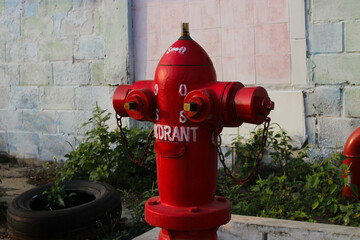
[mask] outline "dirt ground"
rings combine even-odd
[[[0,200],[5,201],[9,203],[17,196],[26,191],[34,187],[35,186],[28,183],[30,175],[34,167],[30,166],[24,166],[17,164],[0,164],[0,177],[1,181],[0,185],[0,189],[5,192],[4,196],[0,198]]]
[[[3,152],[0,152],[0,191],[4,194],[1,196],[0,194],[0,203],[3,202],[10,204],[13,199],[24,192],[39,185],[45,184],[49,182],[49,177],[54,177],[49,175],[47,171],[41,171],[45,169],[44,169],[45,162],[37,160],[28,160],[19,162],[19,161]],[[0,240],[13,240],[9,235],[5,220],[5,219],[0,220]],[[130,211],[124,205],[122,215],[122,216],[130,220]]]
[[[0,152],[0,191],[3,192],[3,196],[0,197],[0,202],[5,202],[9,205],[13,199],[22,193],[36,186],[29,183],[32,177],[37,170],[37,169],[41,168],[41,163],[34,161],[18,163],[18,161],[5,153]],[[0,223],[0,240],[9,240],[11,239],[8,235],[6,224],[3,220]]]

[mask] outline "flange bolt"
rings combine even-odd
[[[195,213],[196,213],[200,211],[199,207],[192,207],[188,209],[190,211],[188,212]]]

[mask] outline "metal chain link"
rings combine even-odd
[[[225,163],[225,157],[222,151],[221,146],[221,135],[218,136],[219,139],[217,144],[217,148],[219,159],[223,166],[225,174],[233,180],[237,185],[242,185],[249,181],[253,177],[257,171],[258,166],[261,161],[263,157],[263,153],[267,138],[270,122],[270,118],[266,118],[264,125],[263,134],[261,140],[261,147],[257,155],[256,163],[248,177],[244,179],[239,179],[233,176],[230,170]],[[140,166],[144,164],[148,152],[153,139],[154,133],[154,129],[148,134],[145,148],[140,158],[136,160],[134,153],[129,149],[127,139],[125,134],[122,128],[122,123],[121,121],[122,117],[116,113],[117,125],[120,131],[120,136],[124,147],[132,161]]]
[[[148,134],[145,148],[140,158],[138,159],[137,160],[133,152],[129,149],[128,144],[128,142],[125,134],[122,128],[122,123],[121,121],[122,117],[116,113],[117,125],[120,131],[120,136],[124,147],[127,152],[128,156],[130,157],[132,161],[140,166],[142,166],[143,165],[145,161],[151,144],[153,140],[154,132],[154,130],[153,130]]]
[[[234,183],[238,185],[242,185],[246,183],[256,174],[258,167],[259,164],[263,158],[264,150],[264,148],[266,144],[269,128],[271,119],[267,117],[264,123],[264,127],[261,140],[261,146],[256,158],[256,163],[250,173],[247,177],[243,179],[239,179],[233,176],[229,168],[226,166],[225,161],[225,157],[222,151],[221,146],[221,137],[219,134],[219,139],[217,144],[217,148],[219,159],[223,166],[225,174],[232,179]]]

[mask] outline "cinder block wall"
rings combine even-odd
[[[334,149],[336,144],[341,151],[348,137],[356,128],[360,127],[360,20],[360,1],[356,0],[306,0],[308,63],[308,71],[310,83],[310,88],[305,93],[305,103],[307,127],[309,142],[321,147],[320,154],[324,154]]]
[[[0,151],[6,151],[20,158],[35,158],[50,161],[54,155],[61,159],[70,149],[67,141],[76,146],[76,139],[80,139],[86,130],[80,126],[91,116],[91,112],[97,100],[101,108],[112,110],[111,101],[112,92],[117,84],[131,82],[134,78],[133,73],[132,44],[131,11],[129,7],[131,0],[0,0]],[[302,1],[283,1],[283,6],[289,6],[289,23],[291,46],[291,56],[305,54],[305,47],[297,48],[295,43],[303,44],[303,24],[299,21],[292,21],[293,17],[306,16],[308,80],[301,73],[302,65],[295,61],[291,60],[291,79],[301,79],[301,84],[290,85],[284,88],[273,86],[275,91],[280,90],[283,97],[277,99],[277,108],[299,108],[300,103],[289,106],[289,95],[300,94],[301,103],[304,94],[306,127],[301,135],[310,143],[320,147],[322,151],[313,153],[323,155],[333,150],[336,144],[342,149],[348,136],[360,125],[360,34],[360,0],[305,0],[306,8],[304,15],[300,14],[294,4],[303,5]],[[289,121],[280,114],[279,117],[291,126],[295,124],[303,126],[303,120],[298,118]]]
[[[68,142],[76,146],[76,139],[80,139],[87,129],[81,128],[82,124],[90,118],[92,110],[97,102],[102,109],[112,110],[111,97],[114,89],[114,85],[128,82],[131,76],[128,34],[128,0],[107,1],[103,0],[0,0],[0,151],[5,151],[20,158],[34,158],[44,160],[51,160],[54,155],[60,160],[70,149]]]

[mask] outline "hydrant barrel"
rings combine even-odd
[[[356,198],[356,197],[353,192],[351,191],[350,184],[353,184],[357,186],[358,190],[360,190],[360,128],[357,128],[348,138],[344,148],[343,155],[347,157],[348,158],[343,161],[343,163],[349,166],[350,174],[348,177],[348,185],[343,188],[343,193],[342,191],[343,196],[347,196],[350,198]],[[357,197],[360,201],[360,196]]]
[[[211,202],[215,193],[216,185],[217,158],[215,145],[211,143],[211,132],[209,123],[200,125],[190,121],[185,117],[183,106],[185,96],[192,90],[201,88],[205,85],[216,81],[216,77],[214,68],[210,60],[204,50],[195,42],[191,40],[179,40],[169,48],[161,60],[156,70],[154,84],[158,90],[157,95],[157,113],[159,117],[154,129],[156,141],[155,148],[157,156],[158,176],[158,180],[161,202],[165,204],[188,207],[195,205],[200,205]],[[205,151],[197,151],[204,148],[208,149]],[[180,154],[178,149],[182,149],[181,157]]]
[[[183,32],[180,38],[166,50],[157,67],[154,80],[138,81],[131,85],[121,85],[115,92],[113,100],[115,111],[121,116],[129,116],[137,120],[154,122],[155,146],[159,195],[148,200],[145,205],[145,220],[151,225],[163,228],[158,239],[194,239],[213,240],[217,239],[216,232],[219,226],[230,221],[231,213],[231,207],[229,201],[223,197],[215,196],[217,176],[218,137],[224,127],[233,127],[240,126],[243,122],[256,123],[262,123],[274,106],[267,94],[266,90],[260,87],[254,87],[248,88],[238,82],[217,82],[215,70],[212,62],[207,54],[201,46],[191,39],[188,29],[188,25],[184,24]]]

